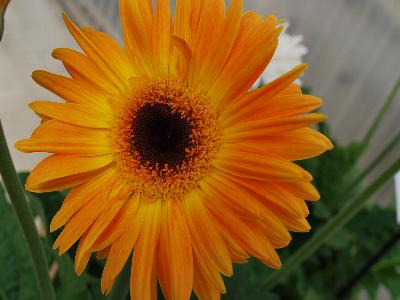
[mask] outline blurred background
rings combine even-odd
[[[312,93],[324,99],[325,103],[322,109],[328,116],[332,135],[340,144],[345,145],[362,139],[382,106],[391,89],[400,76],[400,0],[246,0],[245,5],[246,10],[254,10],[263,15],[274,14],[290,22],[289,34],[303,36],[303,44],[308,48],[308,52],[304,57],[304,61],[310,65],[303,79],[303,85],[312,89]],[[53,48],[60,47],[77,48],[62,23],[61,12],[65,12],[78,24],[91,26],[111,34],[121,41],[118,5],[118,0],[38,0],[32,1],[12,0],[8,9],[5,22],[6,28],[0,48],[0,114],[10,145],[29,135],[38,122],[38,118],[28,109],[27,104],[34,100],[56,99],[55,97],[35,84],[29,76],[34,69],[43,69],[62,74],[66,73],[60,63],[52,59],[50,54]],[[397,133],[400,126],[400,96],[398,96],[360,162],[361,167],[369,163]],[[11,150],[18,170],[30,170],[42,156],[34,154],[21,154]],[[374,198],[381,203],[387,204],[393,195],[393,181]],[[381,170],[400,154],[400,145],[385,158]]]

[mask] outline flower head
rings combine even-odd
[[[69,49],[55,49],[52,56],[62,61],[71,76],[66,77],[42,71],[32,73],[35,81],[64,99],[65,103],[35,101],[29,106],[42,118],[42,122],[29,139],[19,141],[15,147],[24,152],[46,152],[53,153],[33,170],[27,181],[26,188],[37,193],[72,188],[51,224],[51,231],[64,227],[54,246],[62,254],[79,240],[75,263],[76,273],[81,274],[93,252],[100,259],[106,259],[101,285],[103,292],[110,292],[116,278],[132,252],[131,299],[154,299],[158,279],[166,299],[189,299],[193,288],[199,299],[215,299],[226,290],[221,275],[232,276],[232,262],[244,264],[251,255],[273,268],[279,268],[281,264],[275,249],[285,247],[291,240],[289,231],[308,231],[306,200],[316,200],[320,197],[311,183],[311,175],[293,162],[318,155],[333,146],[321,133],[306,127],[326,119],[322,114],[310,113],[321,105],[320,99],[302,94],[299,87],[292,83],[306,68],[302,64],[262,88],[249,91],[269,62],[277,46],[281,28],[275,16],[263,18],[252,12],[243,13],[241,0],[234,0],[226,11],[223,0],[177,0],[176,15],[172,19],[168,0],[159,0],[153,10],[152,1],[134,0],[120,0],[125,49],[107,35],[87,28],[80,29],[65,17],[66,25],[84,53]]]

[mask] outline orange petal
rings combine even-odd
[[[275,252],[271,244],[263,232],[259,228],[259,224],[253,226],[251,222],[247,223],[231,211],[228,207],[222,211],[211,204],[210,207],[210,211],[218,221],[225,229],[225,235],[230,234],[232,239],[236,241],[241,248],[247,253],[256,258],[264,262],[268,262],[273,256]]]
[[[298,198],[305,199],[309,201],[316,201],[320,199],[320,194],[312,184],[306,181],[299,181],[295,182],[283,182],[277,183]]]
[[[286,160],[271,156],[261,155],[253,153],[251,155],[247,153],[228,149],[230,150],[222,150],[217,154],[213,163],[214,167],[222,171],[232,175],[244,178],[266,181],[270,180],[289,181],[298,180],[302,178],[303,176],[298,166]]]
[[[250,103],[240,111],[232,114],[231,118],[225,120],[222,126],[227,127],[232,124],[246,120],[259,120],[272,118],[285,117],[300,115],[314,111],[322,105],[322,100],[316,97],[307,95],[295,95],[293,96],[289,96],[275,97],[271,99],[260,98]]]
[[[333,148],[333,146],[329,139],[320,133],[310,128],[302,128],[294,130],[280,133],[262,138],[244,139],[240,144],[240,148],[250,153],[257,153],[262,154],[267,152],[279,157],[292,161],[305,159],[317,156]]]
[[[107,227],[113,220],[120,210],[123,205],[127,200],[128,195],[127,195],[126,191],[121,190],[122,188],[117,185],[113,192],[118,194],[111,196],[107,199],[107,203],[103,214],[99,216],[85,235],[85,240],[81,241],[75,258],[75,262],[76,266],[81,265],[81,261],[85,260],[85,253],[89,251],[91,247],[94,243],[101,235]]]
[[[220,294],[221,292],[210,283],[204,275],[200,272],[201,266],[196,266],[195,265],[193,277],[194,275],[194,281],[193,288],[195,292],[195,293],[199,300],[219,300],[220,298]]]
[[[82,248],[82,244],[83,244],[86,238],[86,232],[81,238],[77,248],[76,257],[79,255],[80,259],[79,260],[75,260],[75,273],[79,276],[82,274],[88,263],[92,253],[93,252],[89,251],[83,252]]]
[[[318,97],[307,95],[296,95],[292,96],[288,96],[278,97],[273,98],[273,101],[269,101],[269,103],[259,107],[258,112],[253,110],[254,114],[253,115],[246,117],[251,120],[260,119],[265,119],[271,117],[284,117],[304,114],[315,110],[319,108],[322,104],[322,100]]]
[[[265,205],[263,205],[261,210],[262,220],[253,222],[251,221],[245,220],[245,222],[255,224],[260,228],[271,244],[275,248],[281,248],[285,247],[289,244],[292,239],[286,227],[285,228],[286,223],[283,221],[286,219],[293,219],[292,217],[278,216],[273,212]]]
[[[94,110],[99,111],[108,111],[109,108],[107,100],[107,95],[104,94],[99,90],[87,84],[83,85],[78,81],[56,74],[41,70],[37,70],[32,73],[32,77],[36,83],[47,89],[68,102],[84,105],[90,105]]]
[[[115,94],[119,92],[119,90],[103,73],[87,56],[79,52],[72,49],[64,48],[58,48],[52,51],[52,56],[56,59],[61,60],[73,79],[77,81],[82,80],[86,81],[89,85],[95,85],[99,89],[107,93],[111,94]]]
[[[100,47],[98,41],[94,42],[79,28],[65,15],[63,15],[65,23],[67,27],[71,34],[79,45],[86,54],[102,71],[115,86],[122,87],[126,86],[126,80],[120,76],[112,63],[112,59],[108,56],[109,54],[104,50],[105,46],[108,49],[109,42],[102,40]]]
[[[83,28],[82,31],[97,47],[103,51],[108,58],[108,63],[112,69],[121,79],[121,81],[125,81],[130,78],[136,76],[135,72],[125,51],[112,37],[105,33],[96,31],[90,28]],[[123,88],[127,86],[125,85],[119,88],[123,90]]]
[[[87,139],[96,139],[94,138],[102,139],[110,134],[109,130],[104,129],[100,129],[88,128],[66,123],[56,120],[51,119],[47,121],[40,124],[33,132],[31,138],[43,138],[47,137],[51,138],[58,137],[62,136],[66,138],[74,138],[81,137]]]
[[[264,238],[265,234],[265,231],[269,229],[267,228],[262,231],[261,228],[262,228],[259,224],[255,223],[248,223],[249,228],[254,234],[260,240],[263,245],[264,249],[265,252],[266,250],[267,257],[260,257],[259,260],[268,266],[274,269],[280,269],[282,265],[281,261],[273,246],[270,241],[267,237]]]
[[[195,191],[189,194],[188,194],[184,202],[184,210],[191,234],[194,252],[198,260],[202,260],[201,264],[205,266],[205,268],[209,268],[209,271],[214,270],[222,273],[227,276],[232,276],[232,267],[229,253],[224,242],[216,228],[203,202],[203,200],[199,195],[200,191]]]
[[[130,283],[131,299],[139,299],[148,300],[157,299],[157,289],[154,290],[154,286],[156,282],[155,269],[155,260],[156,248],[159,240],[161,216],[161,201],[155,201],[150,203],[142,204],[146,206],[146,216],[138,239],[136,244],[132,261],[131,279]]]
[[[215,224],[224,240],[226,244],[231,256],[232,262],[237,263],[247,263],[248,261],[249,256],[232,236],[228,230],[220,223],[218,219],[215,219]],[[207,204],[212,203],[211,205],[214,205],[218,203],[216,203],[211,201],[207,201]],[[219,208],[213,208],[217,210],[221,209],[225,210],[225,207],[221,207]]]
[[[251,200],[255,200],[250,193],[247,193],[237,185],[225,179],[221,176],[214,175],[209,177],[206,181],[200,182],[200,187],[204,193],[210,201],[218,202],[219,204],[231,207],[234,210],[244,218],[257,219],[259,218],[259,203]]]
[[[235,183],[251,193],[258,201],[266,206],[272,210],[272,211],[277,212],[283,215],[289,216],[294,218],[303,217],[303,210],[300,203],[301,201],[300,199],[295,197],[284,189],[276,184],[272,182],[264,182],[252,180],[247,179],[229,175],[230,174],[219,173],[220,177],[226,180],[231,181]]]
[[[175,47],[176,49],[177,47],[177,53],[175,53],[175,58],[174,56],[176,67],[176,71],[180,77],[184,80],[187,80],[188,72],[188,67],[191,62],[193,58],[193,53],[192,48],[189,44],[189,42],[182,38],[176,35],[171,35],[172,42]]]
[[[58,237],[53,246],[54,249],[59,249],[59,255],[61,255],[67,251],[83,234],[93,223],[96,219],[103,211],[104,208],[106,207],[104,199],[102,199],[100,193],[96,193],[92,199],[88,201],[86,205],[81,208],[68,222],[61,233]]]
[[[110,146],[108,138],[102,138],[98,139],[90,140],[83,138],[66,138],[61,136],[58,138],[53,137],[34,139],[27,139],[19,141],[15,145],[16,149],[20,151],[28,153],[33,152],[45,152],[49,153],[70,154],[76,154],[82,156],[95,156],[108,154],[112,152],[111,145]]]
[[[51,185],[51,182],[58,179],[67,178],[72,175],[76,175],[100,169],[112,163],[113,159],[112,155],[106,155],[90,157],[85,157],[60,154],[54,154],[43,160],[35,167],[29,176],[26,183],[26,187],[29,191],[38,192],[46,189],[47,186]]]
[[[66,103],[59,103],[48,101],[37,101],[30,104],[30,108],[38,114],[42,115],[64,122],[85,127],[94,128],[110,128],[110,122],[109,117],[103,113],[93,110],[91,106],[86,106],[78,104]]]
[[[193,262],[191,240],[188,227],[183,210],[181,201],[169,200],[163,203],[161,219],[161,229],[159,245],[160,251],[165,259],[165,261],[160,261],[160,264],[166,264],[167,271],[170,282],[164,282],[164,289],[170,290],[170,299],[183,300],[189,299],[193,284]]]
[[[280,219],[290,231],[297,232],[309,232],[311,229],[311,227],[305,217],[301,218],[288,218],[284,217]]]
[[[224,0],[204,0],[204,3],[200,12],[198,27],[198,29],[193,40],[194,47],[193,60],[193,64],[191,67],[188,81],[190,86],[203,90],[207,90],[207,86],[204,84],[206,80],[205,74],[209,74],[208,71],[213,67],[212,64],[214,59],[217,55],[218,47],[224,43],[222,38],[224,26]]]
[[[143,0],[120,0],[120,6],[121,20],[124,37],[124,42],[127,49],[128,55],[135,69],[142,76],[147,77],[155,74],[155,67],[152,55],[151,37],[153,28],[153,14],[150,2],[143,3]]]
[[[265,21],[259,16],[254,13],[248,13],[243,16],[241,26],[235,44],[227,61],[223,69],[220,73],[217,79],[209,90],[209,94],[218,106],[218,111],[223,111],[226,106],[231,102],[247,92],[262,73],[271,59],[274,52],[277,46],[278,38],[281,29],[276,29],[277,21],[276,17],[270,17]]]
[[[103,272],[101,280],[101,288],[103,293],[109,293],[111,290],[116,277],[121,271],[129,256],[130,255],[139,235],[142,228],[142,225],[146,217],[147,210],[147,206],[140,202],[139,207],[136,215],[132,217],[130,222],[125,230],[119,238],[112,243],[108,257]],[[136,196],[131,201],[139,202],[141,197],[140,194],[136,194]]]
[[[125,201],[124,205],[119,211],[115,217],[104,230],[100,236],[96,240],[91,247],[91,251],[101,251],[106,248],[110,248],[110,245],[120,237],[127,229],[132,220],[136,216],[139,206],[139,200],[137,195],[133,195]]]
[[[106,259],[108,256],[110,249],[110,247],[108,247],[98,251],[96,255],[96,258],[100,260],[102,259]]]
[[[213,30],[213,34],[208,36],[209,43],[216,43],[213,45],[208,45],[208,55],[203,59],[199,59],[198,63],[202,66],[201,67],[195,76],[196,76],[202,89],[206,90],[213,85],[220,72],[224,67],[231,52],[239,32],[242,16],[242,11],[243,7],[242,0],[233,0],[226,14],[225,19],[221,16],[215,16],[213,21],[215,24],[210,23],[209,25],[214,27]],[[220,3],[223,1],[213,1]],[[224,22],[220,24],[215,22],[220,22]],[[222,21],[218,20],[219,17]]]
[[[107,169],[107,170],[100,172],[89,181],[79,186],[72,189],[68,194],[64,200],[61,208],[53,218],[50,227],[50,231],[53,232],[65,225],[72,216],[87,203],[90,198],[100,190],[108,183],[114,183],[116,176],[116,169],[112,168]]]
[[[307,66],[303,64],[296,67],[270,83],[261,88],[252,91],[241,97],[230,102],[221,112],[221,119],[228,119],[225,123],[229,123],[229,119],[239,120],[242,110],[245,115],[250,110],[254,110],[252,105],[254,102],[258,104],[267,102],[267,100],[271,99],[277,95],[282,96],[289,93],[294,93],[299,90],[294,86],[292,82],[298,78],[305,70]]]
[[[326,116],[322,114],[316,113],[300,116],[296,116],[277,118],[272,118],[264,120],[244,121],[231,126],[225,129],[223,134],[225,138],[225,141],[236,141],[241,139],[250,138],[262,138],[279,133],[285,132],[309,126],[326,120]]]
[[[78,154],[84,156],[98,155],[107,154],[111,152],[110,130],[87,128],[66,123],[55,120],[50,120],[43,123],[38,127],[34,131],[31,138],[17,142],[15,146],[19,151],[28,152],[49,152],[71,154]]]
[[[195,1],[177,0],[176,2],[174,22],[174,33],[184,39],[190,41],[192,36],[191,27],[190,23],[194,8],[195,4],[193,2]],[[197,28],[193,32],[197,32]]]
[[[157,2],[156,13],[154,21],[153,34],[153,41],[152,39],[154,58],[155,64],[158,70],[159,74],[167,75],[169,73],[171,42],[172,23],[170,9],[169,0],[158,0]]]

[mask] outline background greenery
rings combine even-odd
[[[400,263],[400,245],[398,244],[363,276],[351,291],[345,295],[339,294],[355,275],[388,240],[400,230],[395,220],[394,195],[390,207],[382,207],[372,204],[366,207],[346,226],[337,233],[314,255],[293,272],[271,292],[267,292],[261,288],[270,274],[274,271],[254,260],[250,260],[248,264],[235,266],[234,277],[226,279],[227,293],[222,299],[242,300],[275,299],[311,300],[318,299],[358,299],[360,290],[365,289],[372,299],[376,299],[377,289],[381,286],[386,287],[393,299],[400,299],[399,269]],[[314,182],[321,194],[321,201],[309,204],[311,212],[309,219],[313,229],[309,234],[293,234],[293,242],[285,249],[278,251],[284,262],[292,254],[324,224],[344,206],[347,200],[360,191],[348,186],[359,173],[356,164],[362,149],[361,144],[353,144],[343,147],[335,143],[335,149],[317,158],[302,162],[302,165],[314,175]],[[39,215],[48,234],[42,239],[50,266],[57,269],[53,281],[58,299],[96,300],[105,299],[100,293],[99,279],[102,271],[103,261],[92,258],[86,271],[80,278],[74,274],[73,260],[76,249],[71,249],[68,254],[60,257],[51,249],[58,232],[52,234],[48,233],[48,224],[60,206],[67,191],[41,194],[28,193],[29,203],[35,216]],[[0,238],[2,246],[0,250],[0,264],[3,270],[0,274],[0,300],[21,300],[38,299],[39,295],[28,253],[15,216],[5,194],[3,187],[0,187]],[[326,125],[322,124],[319,129],[329,136]],[[19,174],[23,183],[26,179],[27,173]],[[343,197],[343,190],[349,192]]]

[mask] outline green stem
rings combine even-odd
[[[130,276],[131,272],[130,265],[131,265],[128,260],[125,265],[118,278],[116,283],[111,292],[108,298],[110,300],[122,300],[126,299],[129,292],[130,284]]]
[[[37,232],[24,190],[20,182],[14,166],[11,157],[6,141],[2,125],[0,119],[0,172],[5,186],[12,203],[15,212],[27,244],[34,268],[35,275],[42,300],[56,300],[55,295],[48,272],[48,263],[46,258],[44,249]]]
[[[400,170],[400,158],[399,158],[387,169],[358,196],[349,201],[349,203],[334,217],[323,227],[318,231],[301,247],[289,259],[284,265],[282,269],[271,274],[267,279],[265,284],[260,288],[269,290],[276,286],[280,281],[288,275],[303,262],[311,256],[331,237],[354,217],[363,207],[372,195]]]
[[[385,148],[375,159],[375,160],[370,163],[362,173],[349,184],[348,184],[346,190],[345,188],[345,192],[341,193],[341,197],[347,195],[356,187],[387,157],[387,155],[399,144],[400,140],[400,131],[394,138]]]
[[[386,113],[396,98],[397,95],[400,89],[400,78],[399,78],[394,85],[390,93],[384,102],[384,103],[380,111],[376,117],[367,133],[362,141],[363,147],[364,145],[364,150],[366,149],[370,142],[373,136],[376,132],[379,127],[380,124]]]

